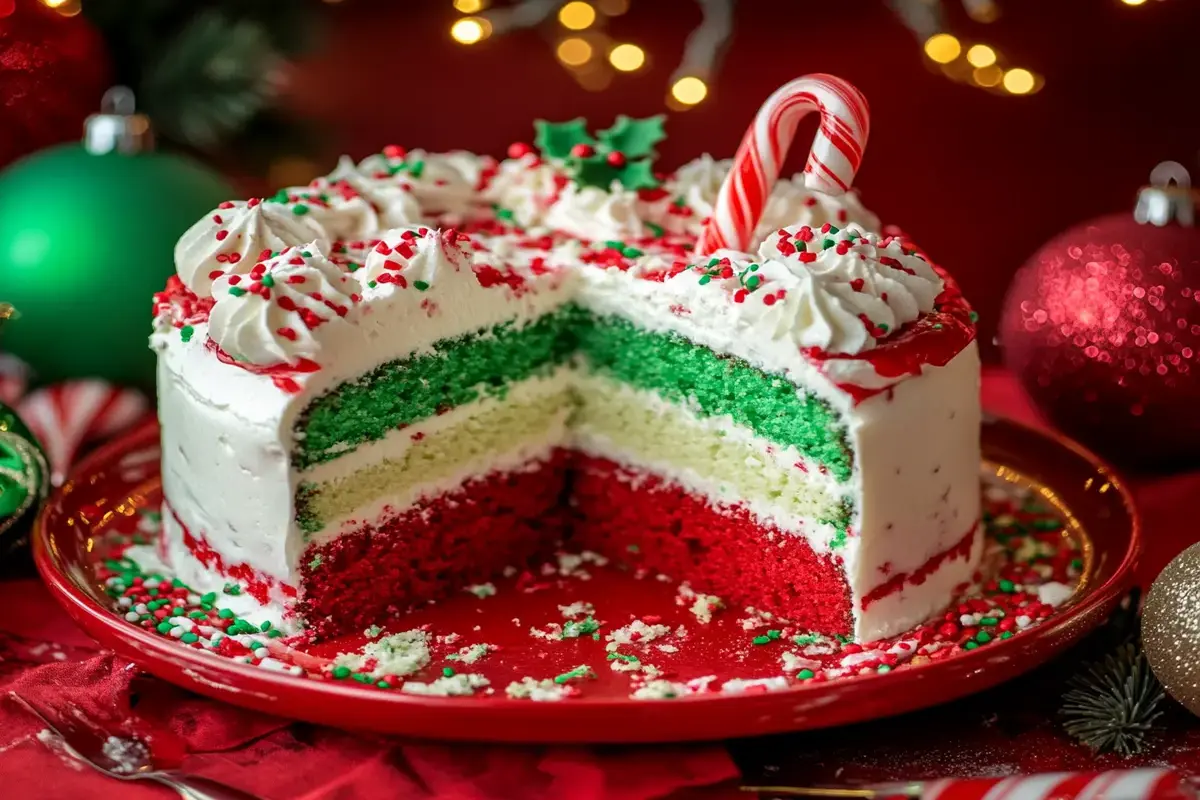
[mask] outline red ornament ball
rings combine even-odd
[[[1115,462],[1133,466],[1157,468],[1200,463],[1200,273],[1200,230],[1173,221],[1163,226],[1138,223],[1129,212],[1103,217],[1069,230],[1045,245],[1017,274],[1007,296],[999,331],[1006,364],[1014,371],[1040,411],[1059,429]]]
[[[0,167],[24,155],[53,144],[80,138],[84,119],[98,107],[109,80],[108,59],[102,38],[81,15],[67,17],[35,0],[0,0],[0,132]]]

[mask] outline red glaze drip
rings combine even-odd
[[[252,373],[270,377],[277,388],[287,393],[294,394],[300,392],[301,387],[295,379],[295,375],[316,372],[321,366],[315,362],[305,358],[301,358],[294,364],[258,365],[238,361],[221,349],[213,340],[209,339],[205,346],[223,363],[233,365]]]
[[[860,604],[863,612],[876,602],[901,591],[908,585],[917,586],[922,584],[942,567],[945,562],[960,558],[965,559],[969,557],[975,538],[980,529],[979,523],[975,523],[962,538],[948,549],[935,554],[911,573],[898,573],[869,592],[861,599]]]
[[[156,316],[169,311],[175,319],[175,327],[181,327],[187,324],[195,324],[207,321],[211,310],[215,302],[211,297],[200,298],[183,284],[177,275],[171,275],[163,290],[153,295],[153,314]]]
[[[207,541],[203,535],[194,533],[186,526],[167,502],[163,504],[170,512],[172,517],[183,533],[183,543],[192,555],[206,568],[245,584],[250,595],[263,604],[269,601],[271,588],[277,586],[285,597],[294,598],[298,595],[294,587],[263,575],[247,564],[243,563],[227,565],[222,557]]]
[[[935,301],[934,311],[905,326],[895,334],[879,341],[874,349],[858,355],[829,354],[817,348],[804,348],[803,355],[828,374],[822,365],[835,361],[861,361],[870,364],[877,374],[885,378],[896,379],[919,375],[923,366],[945,366],[975,338],[976,332],[971,309],[953,279],[940,267],[932,265],[944,282],[944,289]],[[883,392],[890,391],[891,387],[867,388],[855,384],[835,381],[837,386],[851,396],[856,404]]]

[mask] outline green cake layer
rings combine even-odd
[[[782,376],[769,374],[736,357],[720,355],[677,334],[644,331],[622,318],[592,316],[578,331],[581,351],[591,369],[642,389],[652,390],[671,401],[690,405],[696,412],[710,416],[729,415],[734,421],[779,444],[795,446],[800,453],[822,465],[840,482],[850,478],[852,458],[841,417],[823,400],[797,390],[796,386]]]
[[[511,323],[435,343],[430,351],[385,364],[312,401],[296,425],[297,445],[292,461],[301,468],[333,459],[363,443],[380,439],[389,432],[482,397],[503,397],[509,385],[537,374],[544,374],[568,360],[575,351],[575,333],[585,315],[576,305],[566,305],[521,327]]]
[[[391,431],[484,397],[504,397],[508,386],[533,376],[546,374],[578,353],[587,369],[639,388],[653,391],[670,401],[687,405],[701,416],[727,416],[777,444],[794,447],[842,482],[851,476],[851,457],[843,422],[827,403],[797,388],[784,377],[764,372],[737,358],[716,353],[677,334],[642,330],[624,319],[594,315],[571,303],[521,327],[511,323],[435,343],[429,351],[384,365],[315,399],[297,420],[294,462],[300,469],[331,460],[366,442],[379,440]]]

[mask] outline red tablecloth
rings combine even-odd
[[[61,757],[39,721],[6,698],[14,690],[49,712],[76,703],[95,717],[151,734],[161,747],[183,751],[185,770],[225,780],[265,798],[450,798],[468,800],[499,798],[573,798],[736,797],[738,767],[749,781],[805,785],[1092,768],[1097,760],[1061,734],[1054,719],[1064,674],[1077,659],[1069,656],[1020,680],[951,706],[843,729],[701,746],[622,748],[528,748],[429,744],[348,733],[269,718],[201,698],[137,673],[101,650],[60,612],[36,578],[20,570],[0,581],[0,693],[0,796],[54,798],[119,796],[131,800],[171,797],[167,789],[112,781]],[[1175,554],[1198,538],[1188,523],[1189,499],[1200,492],[1200,472],[1163,477],[1131,476],[1145,520],[1147,545],[1139,576],[1144,584]],[[1165,729],[1147,755],[1128,761],[1106,756],[1104,766],[1170,764],[1200,774],[1200,725],[1183,711],[1172,707]],[[993,370],[984,377],[984,403],[988,409],[1036,424],[1034,414],[1009,375]]]

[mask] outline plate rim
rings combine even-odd
[[[156,677],[216,699],[265,711],[256,698],[276,703],[292,695],[318,695],[321,700],[402,712],[408,710],[441,714],[469,709],[472,717],[495,716],[498,722],[514,715],[551,725],[583,717],[666,709],[662,702],[581,696],[559,703],[522,702],[503,697],[431,697],[394,692],[384,693],[355,685],[301,678],[215,658],[132,625],[101,604],[69,574],[49,532],[49,521],[64,505],[65,493],[57,487],[35,519],[31,535],[34,563],[55,600],[86,633]],[[887,714],[856,716],[828,724],[774,725],[749,734],[736,726],[726,738],[832,727],[900,714],[945,703],[992,687],[1043,664],[1103,621],[1133,582],[1133,573],[1142,551],[1142,520],[1127,484],[1112,466],[1080,444],[1060,433],[985,411],[981,426],[1012,426],[1072,452],[1113,485],[1130,520],[1126,549],[1109,578],[1091,588],[1065,611],[1017,637],[954,656],[954,664],[985,674],[930,699],[900,702]],[[751,716],[757,703],[785,705],[816,701],[836,690],[866,694],[885,685],[892,691],[923,682],[943,671],[945,661],[933,661],[888,673],[857,676],[851,681],[800,684],[762,694],[695,694],[668,700],[670,708],[702,709],[718,717],[727,709],[748,710]],[[422,733],[420,724],[367,726],[371,730],[459,741],[604,743],[712,740],[712,736],[661,735],[635,730],[619,737],[589,735],[585,729],[568,735],[529,735],[529,730],[452,730],[439,725],[437,734]],[[148,445],[160,426],[153,418],[96,449],[78,463],[67,480],[93,473],[135,446]],[[1032,638],[1061,640],[1064,644],[1023,660],[1019,668],[980,670],[999,653],[1028,651]],[[334,726],[327,715],[287,706],[281,715]],[[199,676],[214,669],[231,677],[228,686]],[[139,488],[161,478],[140,482]]]

